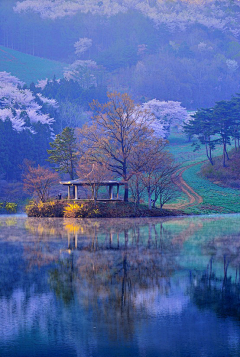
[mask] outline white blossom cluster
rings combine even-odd
[[[33,11],[40,14],[42,18],[48,18],[53,19],[62,18],[66,16],[72,16],[79,12],[86,13],[90,12],[96,14],[111,16],[116,14],[120,12],[125,12],[128,8],[125,6],[120,4],[120,1],[104,0],[101,1],[97,0],[72,0],[68,1],[62,0],[41,0],[41,3],[37,0],[26,0],[22,1],[18,1],[13,9],[17,12],[22,12]]]
[[[42,90],[45,88],[48,83],[52,83],[53,81],[54,80],[49,80],[47,77],[46,79],[38,80],[36,86],[36,87],[41,89]],[[56,83],[57,81],[59,84],[60,80],[61,79],[56,79]]]
[[[0,72],[0,120],[4,121],[8,119],[11,121],[13,129],[19,132],[24,130],[28,130],[33,133],[35,132],[31,124],[39,122],[42,124],[46,124],[50,126],[55,120],[49,116],[51,115],[42,113],[42,105],[45,104],[53,107],[57,107],[57,104],[55,100],[46,98],[40,94],[35,95],[38,97],[38,102],[31,91],[23,88],[24,83],[17,78],[6,72]]]
[[[156,119],[150,124],[155,133],[158,137],[167,138],[170,133],[171,127],[175,127],[181,130],[182,124],[189,119],[189,115],[186,108],[182,107],[180,102],[174,101],[161,101],[154,99],[143,104],[143,109],[151,113]]]
[[[189,25],[200,24],[208,28],[217,29],[223,31],[229,31],[236,35],[240,33],[239,11],[236,11],[236,7],[240,5],[239,0],[221,0],[220,2],[215,0],[185,1],[175,0],[177,1],[156,1],[155,6],[151,6],[146,2],[141,2],[135,7],[146,14],[154,21],[156,25],[164,24],[172,31],[180,29],[181,30],[186,30]]]
[[[95,74],[94,76],[94,72],[98,70],[98,66],[96,62],[91,60],[77,60],[67,68],[66,69],[64,73],[64,78],[67,80],[73,80],[79,82],[81,86],[85,89],[87,89],[93,86],[97,86],[97,80]]]
[[[67,1],[63,0],[40,0],[23,0],[17,2],[14,8],[15,12],[22,12],[33,11],[40,14],[44,18],[56,19],[74,15],[78,12],[98,14],[101,15],[112,16],[120,12],[125,12],[131,8],[137,9],[154,21],[156,25],[164,24],[173,31],[179,29],[184,30],[190,25],[197,23],[209,28],[218,29],[224,31],[229,30],[235,35],[240,34],[240,18],[239,12],[240,0],[223,0],[219,1],[215,0],[159,0],[152,1],[146,0],[84,0],[71,0]]]
[[[79,38],[79,39],[74,45],[75,49],[75,53],[79,56],[80,55],[89,49],[92,45],[92,40],[88,38]]]

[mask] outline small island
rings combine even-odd
[[[26,207],[26,212],[29,217],[54,217],[77,218],[113,218],[148,217],[160,217],[181,215],[185,213],[175,210],[170,210],[158,208],[153,208],[149,209],[147,205],[141,204],[137,206],[132,202],[126,202],[118,200],[103,200],[94,202],[94,200],[67,200],[56,200],[45,202],[30,202]]]

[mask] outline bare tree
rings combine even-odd
[[[30,162],[25,162],[25,169],[23,175],[24,190],[36,196],[39,201],[45,202],[49,198],[49,194],[50,188],[57,184],[59,181],[59,177],[57,173],[50,170],[50,169],[42,167],[39,165],[36,167],[32,166]]]
[[[149,129],[149,125],[152,119],[152,115],[147,111],[143,110],[140,106],[136,106],[131,98],[126,94],[115,93],[108,93],[108,97],[109,101],[105,104],[101,104],[97,101],[92,102],[91,107],[95,114],[93,118],[93,124],[85,126],[78,131],[81,142],[81,147],[87,155],[97,162],[104,162],[107,168],[116,175],[121,177],[126,183],[125,188],[124,200],[128,202],[128,181],[133,173],[129,169],[129,165],[133,152],[152,135],[153,130]]]

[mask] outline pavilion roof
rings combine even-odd
[[[65,185],[70,185],[85,186],[89,186],[95,183],[96,184],[103,186],[119,185],[123,185],[126,183],[122,181],[116,181],[110,180],[106,181],[97,181],[91,180],[74,179],[76,180],[62,181],[61,180],[60,184]]]

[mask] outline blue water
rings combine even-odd
[[[83,220],[43,219],[9,216],[0,216],[0,356],[59,356],[101,357],[106,356],[164,356],[215,357],[240,356],[240,215],[212,216],[177,218]]]

